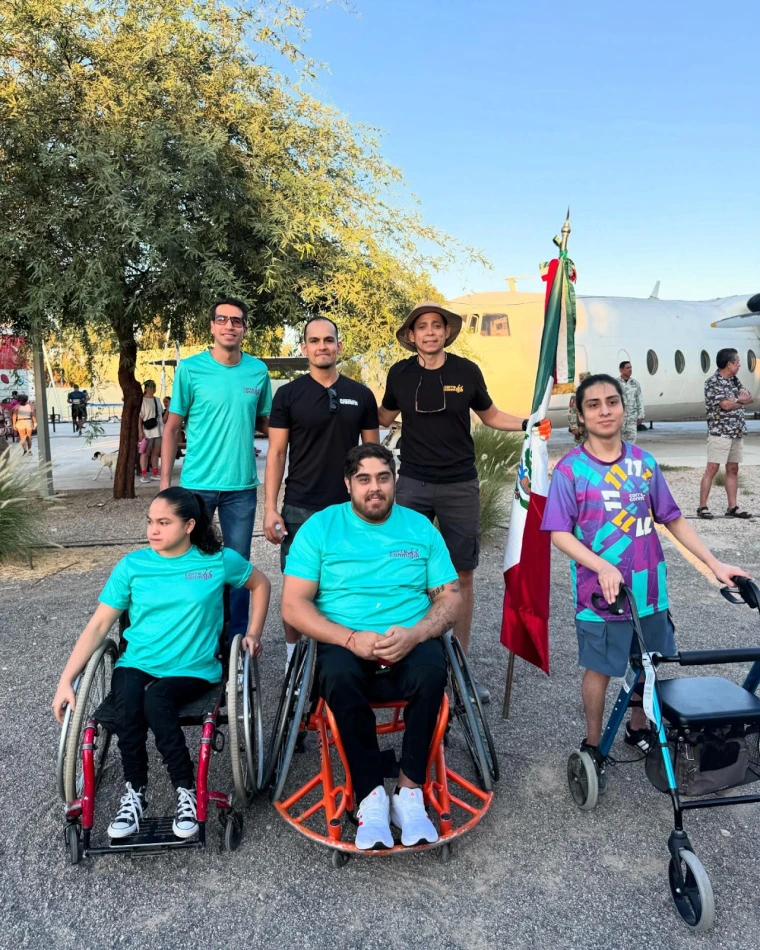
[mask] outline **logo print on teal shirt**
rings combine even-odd
[[[390,552],[390,557],[395,558],[401,558],[418,559],[420,556],[417,549],[399,549],[399,550]]]
[[[213,578],[213,572],[210,570],[204,570],[202,571],[190,571],[185,574],[185,580],[205,580]]]

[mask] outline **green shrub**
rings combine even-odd
[[[726,483],[726,474],[725,470],[722,466],[715,476],[713,483],[714,486],[725,487]],[[744,488],[745,486],[743,474],[739,471],[737,482],[737,487]]]
[[[40,474],[37,465],[28,457],[6,453],[0,457],[0,560],[21,556],[28,556],[34,546],[43,540],[42,524],[45,510],[49,503],[39,497]]]
[[[480,483],[480,516],[482,537],[486,540],[505,527],[510,509],[515,473],[523,441],[523,433],[512,433],[495,430],[481,424],[474,427],[472,435],[475,447],[476,466]]]

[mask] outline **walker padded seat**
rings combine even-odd
[[[179,715],[181,726],[197,725],[210,713],[214,710],[221,686],[217,684],[205,694],[198,699],[181,707]],[[115,711],[113,694],[109,692],[108,697],[96,708],[93,718],[112,733],[115,729]],[[220,718],[221,724],[227,721],[223,714]]]
[[[672,725],[686,726],[727,725],[733,723],[745,723],[760,722],[760,698],[724,677],[707,676],[665,680],[658,679],[657,687],[663,714]]]

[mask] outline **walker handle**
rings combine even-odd
[[[680,651],[678,655],[680,666],[725,664],[745,662],[753,662],[760,661],[760,647],[741,647],[733,648],[710,650]]]

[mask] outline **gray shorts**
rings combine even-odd
[[[289,551],[294,538],[300,528],[316,511],[289,505],[283,505],[281,513],[285,528],[288,533],[284,538],[280,546],[280,561],[281,571],[284,572],[285,568],[287,555]]]
[[[576,620],[576,630],[578,641],[580,666],[608,676],[621,677],[625,675],[634,631],[632,621],[624,619],[597,622]],[[677,650],[674,635],[675,629],[669,611],[663,610],[640,619],[645,645],[650,652],[658,652],[664,655],[674,655]]]
[[[478,565],[481,539],[480,520],[480,501],[479,484],[477,479],[462,482],[442,484],[421,481],[405,476],[399,476],[396,487],[396,502],[400,505],[413,509],[429,518],[431,522],[437,518],[439,529],[448,549],[454,568],[458,571],[473,571]]]
[[[146,453],[150,452],[153,448],[160,445],[162,441],[162,436],[157,436],[155,437],[148,437],[147,440]]]

